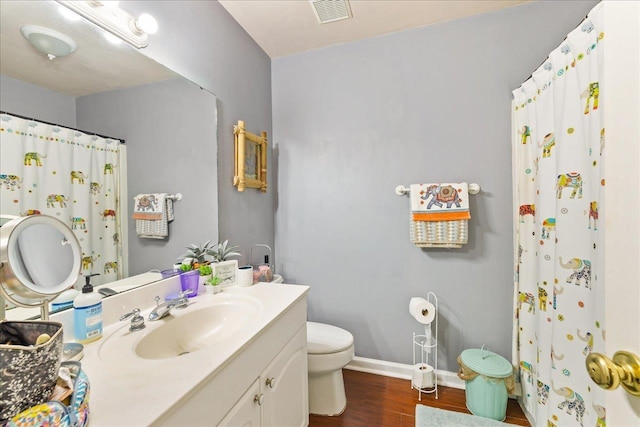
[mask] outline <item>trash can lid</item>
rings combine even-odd
[[[466,349],[461,354],[461,359],[465,366],[474,371],[480,374],[496,378],[505,378],[511,376],[513,371],[513,366],[503,357],[486,349]]]

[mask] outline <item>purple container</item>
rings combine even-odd
[[[162,270],[161,273],[162,278],[165,279],[180,274],[181,272],[180,270],[172,269],[168,269],[166,270]]]
[[[192,292],[187,295],[190,298],[197,296],[198,292],[199,279],[200,275],[198,270],[190,270],[192,271],[183,272],[180,276],[182,292],[183,291],[191,290]]]

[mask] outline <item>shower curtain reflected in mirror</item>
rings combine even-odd
[[[120,164],[119,157],[121,149],[119,140],[100,137],[75,130],[3,113],[0,117],[0,197],[2,214],[21,216],[44,214],[59,219],[73,230],[82,248],[82,275],[101,274],[92,279],[92,283],[99,284],[113,281],[122,278],[122,253],[120,240],[121,230],[119,206],[121,189],[118,168],[126,166]],[[56,254],[51,253],[51,262],[55,261]],[[82,286],[81,277],[75,287]]]
[[[605,424],[604,392],[590,380],[585,367],[585,358],[591,351],[604,352],[605,329],[604,320],[604,282],[599,280],[603,267],[604,218],[598,207],[602,206],[605,182],[603,172],[605,145],[605,130],[602,118],[603,102],[602,72],[604,36],[600,3],[532,75],[521,87],[515,90],[512,107],[515,228],[514,362],[518,363],[523,405],[536,426],[599,426]]]

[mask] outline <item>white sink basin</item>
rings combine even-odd
[[[224,294],[197,298],[187,307],[183,309],[173,309],[170,315],[158,321],[151,322],[145,315],[146,328],[141,331],[131,332],[121,327],[113,333],[103,342],[99,351],[102,358],[113,356],[114,352],[122,354],[123,348],[131,348],[137,356],[143,359],[169,359],[195,352],[219,343],[232,336],[259,316],[262,311],[262,303],[256,298],[248,295],[232,294],[228,295]]]

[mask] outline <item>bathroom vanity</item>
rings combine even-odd
[[[80,361],[91,383],[90,422],[92,426],[135,425],[179,426],[190,425],[231,426],[248,424],[262,426],[306,426],[308,422],[308,407],[306,317],[307,311],[306,286],[260,283],[250,287],[227,287],[221,294],[192,297],[189,306],[154,322],[148,321],[148,315],[155,305],[153,295],[163,296],[180,291],[179,278],[169,278],[144,287],[105,299],[103,303],[103,319],[105,326],[103,339],[85,346],[85,357]],[[143,330],[130,332],[128,320],[120,322],[119,316],[139,307],[147,325]],[[65,338],[69,340],[68,318],[63,315],[58,320],[65,324]]]

